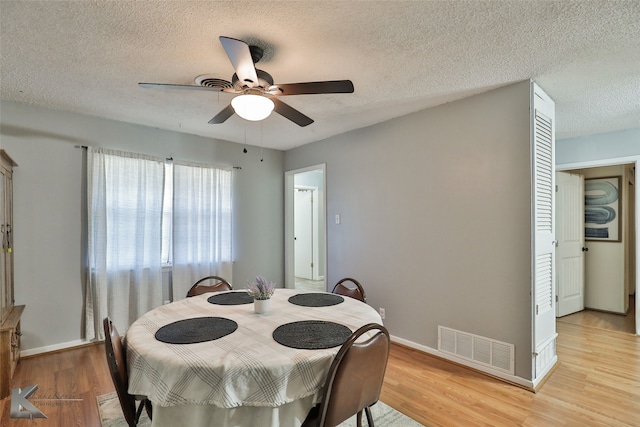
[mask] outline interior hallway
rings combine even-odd
[[[562,317],[557,319],[558,322],[562,322],[591,327],[606,330],[635,334],[636,310],[635,295],[629,296],[629,312],[625,315],[618,314],[587,309],[579,312]]]
[[[295,277],[295,288],[297,289],[309,291],[323,292],[326,290],[325,287],[324,280],[315,281],[298,277]]]

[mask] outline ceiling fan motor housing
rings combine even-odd
[[[258,87],[265,90],[274,85],[274,81],[271,75],[264,71],[256,68],[256,72],[258,79]],[[248,86],[244,82],[239,80],[238,76],[234,73],[232,77],[232,83],[234,87],[238,90],[243,90]]]

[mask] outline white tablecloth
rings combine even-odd
[[[307,307],[291,304],[287,298],[305,291],[278,288],[271,300],[271,310],[265,314],[255,314],[253,304],[231,305],[210,304],[207,300],[211,293],[178,301],[152,310],[136,321],[126,333],[127,357],[129,373],[129,394],[148,396],[154,406],[153,426],[166,425],[176,426],[175,421],[189,427],[214,425],[241,426],[299,426],[307,411],[321,398],[320,393],[329,367],[340,346],[321,350],[303,350],[290,348],[277,343],[271,335],[278,326],[291,322],[307,320],[323,320],[343,324],[353,331],[367,323],[382,323],[380,316],[372,307],[346,296],[343,303],[327,307]],[[160,327],[183,319],[208,316],[223,317],[238,323],[237,331],[216,340],[195,344],[168,344],[155,339],[155,333]]]

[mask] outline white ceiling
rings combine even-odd
[[[298,2],[252,1],[0,1],[0,99],[216,138],[284,150],[532,77],[556,101],[557,139],[640,127],[640,1],[302,1]],[[286,97],[285,101],[316,121],[304,129],[276,114],[259,123],[246,122],[235,115],[221,125],[207,124],[235,95],[215,92],[141,89],[137,82],[189,84],[200,74],[214,74],[229,81],[234,71],[217,37],[222,35],[247,41],[265,48],[265,57],[256,65],[272,75],[276,84],[326,80],[352,79],[356,90],[353,94],[305,95]]]

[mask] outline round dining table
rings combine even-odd
[[[266,313],[256,314],[252,299],[243,291],[209,293],[176,301],[149,311],[130,326],[125,335],[130,394],[147,397],[153,404],[152,426],[233,426],[296,427],[301,425],[310,409],[319,401],[328,370],[341,345],[353,331],[368,323],[383,323],[377,310],[358,300],[329,293],[280,288],[275,290]]]

